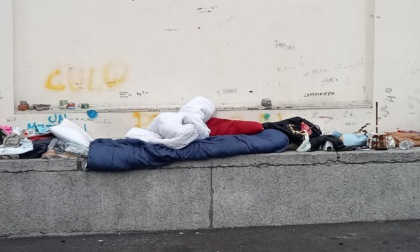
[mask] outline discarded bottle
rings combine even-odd
[[[414,146],[414,142],[410,140],[405,140],[399,143],[399,148],[405,150],[407,150],[413,147]]]

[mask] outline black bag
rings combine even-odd
[[[9,135],[2,130],[4,129],[0,129],[0,145],[2,145],[4,140],[4,139]]]
[[[309,138],[317,137],[322,135],[322,131],[318,126],[307,120],[303,118],[297,117],[291,118],[276,122],[267,122],[262,124],[265,129],[275,129],[280,131],[287,135],[289,139],[289,144],[294,143],[300,145],[303,141],[305,139],[305,128],[310,130],[306,130],[309,134]]]

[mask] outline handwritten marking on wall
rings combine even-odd
[[[284,43],[277,40],[274,40],[275,44],[275,46],[273,47],[286,50],[293,50],[291,51],[295,50],[295,46],[293,45],[288,45]]]
[[[219,97],[222,93],[223,95],[228,94],[237,94],[238,91],[237,88],[227,88],[229,89],[217,90],[216,92],[218,95]]]
[[[334,92],[330,91],[328,92],[316,92],[306,93],[305,92],[304,97],[315,97],[330,96],[334,96],[335,94]]]
[[[409,108],[409,114],[411,115],[415,115],[415,111],[417,106],[416,107],[413,103],[409,102],[408,106]]]
[[[347,126],[356,126],[356,122],[344,122],[344,125]]]
[[[131,93],[130,93],[126,91],[120,91],[119,94],[120,98],[128,98],[132,96]]]
[[[332,77],[328,78],[326,78],[323,80],[322,81],[323,84],[320,86],[322,86],[333,83],[338,81],[338,78]]]
[[[9,117],[5,120],[8,122],[13,122],[17,120],[16,117]]]
[[[237,93],[237,88],[234,88],[230,89],[223,89],[223,94],[230,94]]]
[[[81,118],[77,117],[72,117],[74,118],[69,118],[69,120],[78,121],[86,122],[90,122],[100,124],[113,124],[113,122],[108,120],[109,119],[105,119],[107,118],[101,120],[95,119],[95,120],[91,118],[84,118],[86,117]]]
[[[100,90],[104,83],[108,88],[112,88],[123,83],[126,79],[128,68],[125,64],[119,63],[108,63],[103,67],[102,72],[102,78],[95,75],[95,70],[92,68],[87,68],[71,67],[65,70],[58,69],[54,70],[48,75],[47,79],[44,84],[45,88],[55,91],[62,91],[68,88],[73,91],[77,91],[85,89],[92,91]],[[94,84],[95,82],[95,76],[97,80],[96,84],[97,83],[102,83],[99,88],[95,88]]]
[[[318,69],[314,69],[310,71],[305,72],[303,76],[303,77],[307,77],[312,74],[313,75],[319,74],[321,73],[325,73],[329,71],[329,69],[325,68],[320,68]]]
[[[350,111],[346,111],[343,113],[343,117],[352,117],[353,115],[354,114]]]
[[[420,75],[420,69],[410,69],[409,72],[410,75],[415,76]]]
[[[323,119],[328,119],[333,120],[334,118],[333,117],[320,115],[321,116],[319,116],[316,118]]]
[[[408,98],[409,100],[417,103],[420,103],[420,99],[416,97],[412,96],[409,95]]]
[[[390,115],[389,108],[388,110],[388,105],[383,106],[381,108],[382,116],[386,118],[386,117]]]
[[[313,112],[312,114],[312,118],[314,118],[320,113],[318,112]]]
[[[137,121],[134,126],[140,128],[141,128],[150,124],[153,120],[159,114],[153,113],[149,113],[135,112],[134,111],[133,116]]]
[[[295,66],[279,66],[278,68],[277,66],[277,71],[279,72],[283,72],[293,70],[297,69],[296,68]]]
[[[3,98],[1,90],[0,93],[0,100],[4,99]]]
[[[213,11],[219,7],[217,6],[210,6],[206,7],[201,7],[197,8],[197,13],[209,13]]]
[[[139,96],[146,95],[148,94],[148,91],[142,91],[141,92],[137,92],[135,93]]]
[[[392,92],[392,88],[386,88],[385,91],[387,93],[391,93]]]
[[[365,60],[361,59],[358,61],[353,63],[339,64],[332,68],[334,70],[340,70],[344,69],[353,68],[359,67],[364,65],[364,61]]]
[[[385,100],[390,102],[394,102],[394,99],[397,97],[393,96],[387,96],[385,99]]]
[[[420,104],[420,99],[416,97],[412,96],[409,95],[408,97],[409,101],[409,105],[408,103],[409,108],[410,112],[409,110],[409,115],[415,115],[417,110],[418,104]]]

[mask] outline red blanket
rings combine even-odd
[[[206,122],[207,125],[210,130],[210,136],[225,135],[248,134],[248,135],[260,133],[264,129],[261,123],[253,121],[249,121],[233,120],[217,118],[212,118]]]

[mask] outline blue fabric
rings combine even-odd
[[[120,171],[163,166],[176,161],[194,160],[198,160],[233,156],[238,155],[264,153],[281,152],[287,149],[289,143],[288,138],[285,134],[280,131],[272,129],[267,129],[257,134],[251,135],[228,135],[209,137],[205,139],[194,141],[182,149],[173,149],[157,144],[151,144],[135,139],[120,139],[116,140],[101,138],[95,140],[90,143],[86,169],[90,170],[103,171]]]

